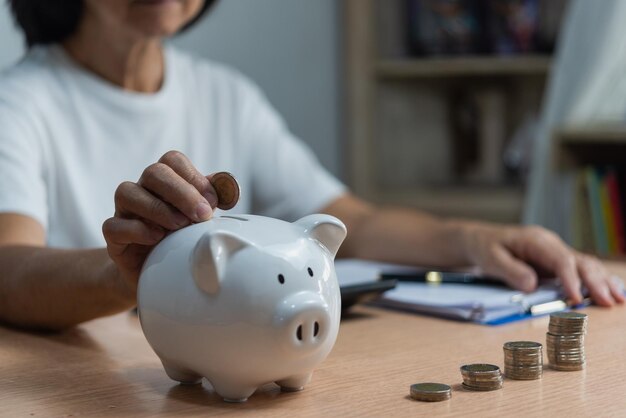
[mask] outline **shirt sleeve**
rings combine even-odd
[[[250,144],[249,162],[252,175],[252,211],[261,215],[292,221],[320,210],[346,192],[346,187],[326,170],[319,162],[312,151],[300,140],[294,137],[288,130],[284,122],[260,91],[254,86],[248,85],[244,111],[243,132]]]
[[[32,217],[47,229],[47,217],[48,213],[46,189],[45,185],[42,160],[42,152],[36,129],[33,122],[28,120],[33,116],[25,109],[0,96],[0,213],[16,213]]]

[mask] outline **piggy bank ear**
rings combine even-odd
[[[197,243],[192,253],[192,275],[198,287],[210,294],[216,294],[219,290],[221,281],[224,277],[224,273],[229,260],[236,252],[251,244],[234,235],[224,232],[217,232],[204,234]]]
[[[338,219],[330,215],[318,214],[303,217],[294,223],[303,227],[304,227],[305,233],[322,244],[332,255],[334,259],[340,246],[347,234],[347,230],[344,224]]]

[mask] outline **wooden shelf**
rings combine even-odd
[[[594,125],[582,127],[566,127],[559,130],[555,133],[558,142],[562,145],[571,145],[588,144],[592,145],[597,144],[626,144],[626,125],[622,124],[614,124],[604,125]]]
[[[487,56],[457,57],[410,59],[384,60],[378,62],[375,66],[376,74],[382,78],[398,78],[402,79],[413,78],[467,77],[488,76],[546,75],[550,69],[552,60],[549,56],[535,55],[524,55],[522,56],[499,56],[495,57]]]
[[[343,0],[346,101],[346,178],[352,191],[363,198],[382,204],[410,206],[445,216],[468,217],[507,222],[519,221],[523,205],[523,189],[521,185],[501,186],[509,180],[501,159],[501,153],[516,128],[531,114],[538,114],[547,75],[551,72],[552,56],[536,54],[504,56],[487,55],[423,57],[405,57],[401,54],[407,49],[403,26],[406,16],[403,0]],[[477,178],[500,186],[472,187]],[[472,118],[472,127],[465,126],[464,117]],[[433,182],[450,182],[446,185],[432,186]]]
[[[565,127],[555,132],[555,142],[559,147],[559,151],[555,156],[558,169],[570,169],[590,165],[621,165],[626,164],[626,125],[620,124],[603,124],[601,125],[591,125],[583,127]]]
[[[523,200],[523,190],[518,186],[451,186],[446,187],[424,187],[402,191],[394,191],[380,192],[379,203],[391,202],[414,207],[430,212],[437,215],[469,217],[504,222],[519,222]]]

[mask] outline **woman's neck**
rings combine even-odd
[[[86,17],[81,23],[75,34],[63,42],[63,46],[69,55],[78,63],[92,72],[125,90],[146,93],[154,93],[160,89],[164,78],[164,60],[161,42],[159,38],[138,38],[114,30],[102,28],[100,24]]]

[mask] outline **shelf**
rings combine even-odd
[[[453,77],[500,76],[536,75],[545,76],[549,72],[552,61],[551,56],[537,55],[525,55],[521,56],[481,56],[410,59],[382,60],[376,64],[376,74],[382,78],[430,78]]]
[[[390,202],[397,204],[411,206],[438,215],[457,217],[467,217],[504,222],[519,222],[523,203],[523,192],[519,186],[472,186],[462,187],[457,186],[453,187],[425,187],[403,191],[396,191],[380,192],[376,199],[379,203]]]
[[[626,144],[626,124],[610,124],[594,125],[582,127],[566,127],[559,130],[555,133],[557,139],[560,144],[568,146],[587,144],[591,145],[604,144]]]
[[[555,132],[555,141],[560,151],[556,156],[559,169],[568,169],[591,165],[621,165],[626,164],[626,125],[620,124],[603,124],[580,127],[565,127]]]

